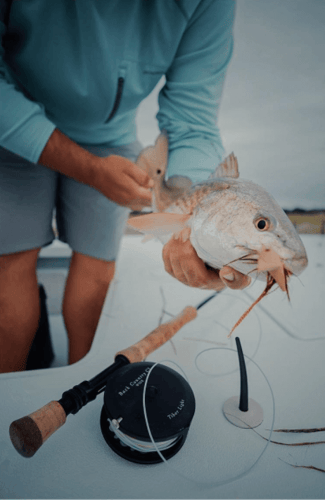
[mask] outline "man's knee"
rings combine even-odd
[[[22,350],[27,352],[33,337],[36,331],[39,318],[39,296],[36,273],[36,266],[38,254],[40,249],[39,248],[30,251],[4,255],[0,256],[0,339],[2,342],[2,349],[14,349],[18,353]]]
[[[13,300],[21,293],[18,292],[24,290],[24,294],[28,293],[30,288],[35,288],[36,276],[36,270],[37,260],[40,248],[29,250],[29,251],[10,254],[0,255],[0,304],[4,305]]]
[[[22,273],[26,271],[33,271],[36,269],[36,265],[40,248],[9,254],[0,255],[0,276],[4,277],[6,274],[15,272],[16,273]]]
[[[108,287],[114,276],[115,272],[115,261],[107,261],[101,260],[81,254],[74,252],[72,258],[70,268],[70,272],[77,274],[86,281],[92,282],[99,287]]]

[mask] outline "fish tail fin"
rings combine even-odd
[[[168,162],[168,136],[166,131],[162,131],[158,137],[154,145],[147,147],[141,151],[136,161],[137,166],[144,170],[154,182],[153,193],[153,212],[163,212],[174,202],[178,199],[180,195],[189,190],[192,184],[191,180],[189,178],[182,176],[174,176],[165,183],[165,179]]]
[[[167,134],[164,130],[158,137],[154,145],[144,148],[140,153],[136,161],[137,166],[143,170],[155,181],[162,179],[164,179],[167,167],[168,161],[168,138]]]

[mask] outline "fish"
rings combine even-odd
[[[275,283],[287,294],[289,301],[288,281],[292,275],[299,276],[309,263],[304,245],[290,220],[278,203],[265,189],[249,180],[239,179],[238,161],[233,152],[221,162],[207,180],[194,183],[186,176],[174,176],[166,181],[166,173],[168,162],[168,134],[162,130],[154,145],[142,149],[135,163],[155,181],[152,190],[152,213],[145,214],[129,218],[128,225],[150,237],[156,237],[164,244],[172,237],[189,240],[197,254],[210,269],[219,270],[225,266],[230,266],[241,273],[267,283],[264,291],[234,326],[228,337],[250,311],[270,290]]]

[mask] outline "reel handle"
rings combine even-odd
[[[186,306],[181,313],[171,320],[159,326],[137,343],[119,352],[115,356],[115,358],[120,355],[126,357],[130,363],[140,362],[144,360],[147,356],[173,337],[183,326],[197,317],[197,308],[190,306]]]
[[[24,457],[32,457],[47,439],[66,422],[66,414],[62,406],[56,401],[52,401],[34,412],[11,423],[9,430],[10,438],[15,449]]]

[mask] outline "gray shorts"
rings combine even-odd
[[[53,213],[55,213],[59,239],[68,244],[75,251],[96,258],[109,261],[116,259],[124,229],[130,210],[111,201],[95,189],[74,180],[40,165],[30,162],[0,147],[0,255],[24,251],[48,245],[56,238],[52,227]],[[119,155],[135,161],[141,149],[140,143],[136,141],[128,145],[111,148],[101,145],[80,145],[97,156],[106,157],[112,154]]]

